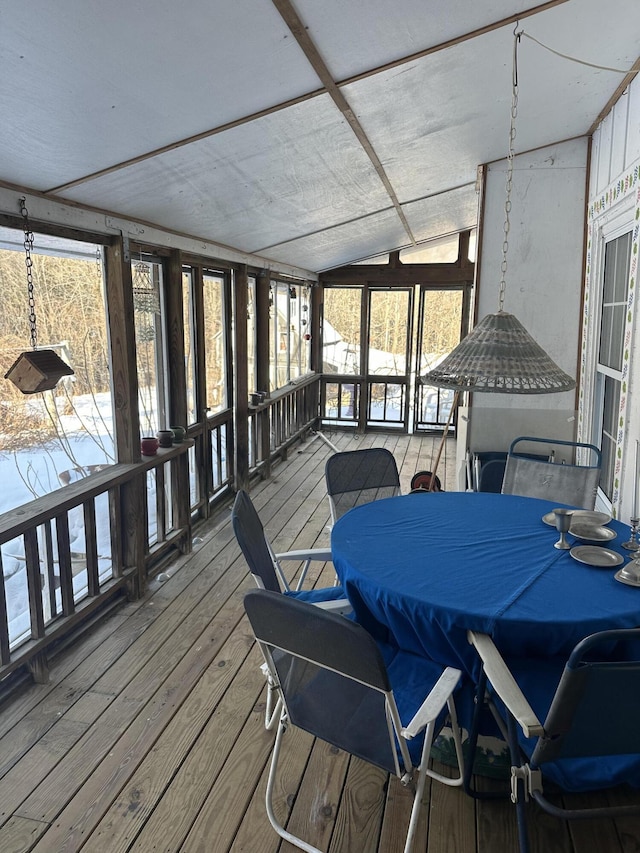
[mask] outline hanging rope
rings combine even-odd
[[[608,71],[625,75],[633,72],[634,68],[626,69],[620,69],[591,63],[563,53],[554,49],[543,43],[525,31],[523,29],[519,35],[524,36],[537,44],[546,50],[564,59],[589,67],[600,70]]]

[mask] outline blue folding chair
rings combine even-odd
[[[619,806],[564,808],[552,803],[544,793],[544,784],[551,782],[565,791],[588,791],[611,787],[625,782],[640,788],[640,727],[637,720],[640,703],[640,628],[603,631],[592,635],[577,644],[564,665],[556,660],[543,660],[529,657],[506,661],[488,635],[469,631],[468,638],[478,652],[482,667],[478,683],[478,710],[485,701],[508,740],[511,762],[511,799],[516,804],[521,853],[528,853],[527,803],[531,798],[548,813],[565,820],[640,815],[640,792],[635,804]],[[470,755],[474,754],[477,728],[474,724],[470,738]],[[465,788],[469,781],[472,769],[469,764],[466,771]]]
[[[352,608],[341,586],[336,585],[329,587],[306,589],[301,588],[311,561],[327,562],[331,560],[331,551],[326,549],[295,550],[276,554],[266,536],[260,518],[249,496],[244,490],[239,490],[236,496],[232,510],[232,525],[236,538],[246,560],[253,578],[258,587],[295,597],[342,615],[352,613]],[[280,708],[277,693],[266,669],[262,669],[267,679],[267,701],[265,715],[265,728],[270,729],[275,722]],[[295,589],[290,588],[280,562],[288,560],[303,562],[303,567]]]
[[[266,795],[267,814],[273,827],[282,838],[309,853],[322,853],[318,848],[288,831],[275,816],[272,799],[283,736],[290,726],[298,727],[332,745],[399,777],[403,784],[414,787],[414,800],[405,843],[405,853],[410,852],[417,824],[426,777],[430,776],[450,785],[462,785],[463,757],[453,695],[462,677],[459,670],[445,667],[394,647],[379,644],[358,624],[295,599],[264,590],[252,590],[244,597],[245,608],[271,676],[283,696],[283,708],[273,750]],[[432,740],[445,722],[448,714],[451,720],[460,774],[457,778],[443,777],[428,766]]]

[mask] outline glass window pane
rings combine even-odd
[[[207,273],[203,278],[204,328],[205,351],[206,387],[206,405],[210,414],[215,413],[227,407],[226,370],[226,331],[224,319],[224,276]]]
[[[275,287],[275,332],[274,349],[276,373],[275,382],[275,387],[280,388],[287,384],[289,380],[288,360],[289,352],[289,299],[288,286],[278,282]]]
[[[136,351],[138,382],[138,398],[141,436],[154,436],[159,429],[170,426],[167,422],[167,406],[161,319],[162,271],[161,265],[153,261],[140,259],[132,262],[132,278]]]
[[[324,290],[324,317],[322,337],[322,373],[333,373],[351,375],[361,375],[361,343],[360,339],[362,288],[329,288]]]
[[[187,409],[187,420],[188,424],[196,423],[198,419],[197,412],[195,363],[195,332],[193,302],[193,278],[191,270],[184,270],[182,278],[184,336]]]
[[[615,370],[621,370],[622,366],[624,326],[626,314],[627,293],[630,264],[631,233],[627,233],[605,245],[604,273],[599,356],[599,363]]]
[[[370,291],[369,343],[368,352],[368,375],[405,375],[407,371],[406,361],[408,330],[407,318],[410,293],[404,290]]]
[[[255,276],[248,276],[248,282],[247,305],[247,356],[248,384],[250,392],[257,390],[256,358],[255,359],[256,349],[256,281]]]
[[[3,442],[0,462],[5,464],[0,512],[4,512],[65,485],[76,470],[87,476],[98,466],[114,462],[113,413],[103,275],[103,254],[101,246],[35,234],[31,259],[38,348],[51,349],[74,369],[74,374],[63,377],[51,391],[25,395],[10,381],[0,382],[0,433]],[[31,350],[23,234],[19,230],[0,228],[1,245],[21,247],[0,249],[0,291],[2,295],[2,310],[0,314],[0,370],[3,377],[22,352]]]
[[[600,486],[608,497],[612,497],[615,466],[615,453],[617,438],[617,424],[620,401],[620,382],[605,375],[604,380],[603,419],[601,444],[602,456],[602,466]]]
[[[300,320],[301,316],[300,307],[301,302],[300,297],[300,287],[292,284],[289,288],[289,345],[288,349],[289,357],[289,375],[291,380],[298,378],[301,374],[301,347],[303,343],[300,332]]]
[[[311,369],[311,289],[303,286],[300,290],[300,315],[299,319],[300,329],[300,369],[302,374],[308,373]]]

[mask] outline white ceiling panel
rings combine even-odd
[[[31,0],[4,5],[0,14],[0,55],[2,59],[2,83],[0,93],[0,180],[20,183],[45,190],[317,89],[320,82],[278,12],[268,0],[235,0],[231,2],[199,0],[109,0]]]
[[[308,26],[321,50],[323,58],[336,79],[342,81],[371,69],[457,38],[540,5],[533,0],[484,0],[472,3],[456,0],[399,0],[391,3],[387,0],[321,0],[295,0],[294,4],[304,24]]]
[[[472,229],[477,225],[478,199],[475,184],[463,187],[429,198],[403,205],[403,211],[410,225],[416,241],[421,242],[432,240],[442,235],[450,234]]]
[[[216,240],[252,252],[389,206],[389,199],[371,163],[357,143],[356,138],[329,97],[325,95],[220,134],[104,176],[65,191],[60,197],[97,207],[117,209],[120,213],[201,237],[216,235]]]
[[[302,266],[315,271],[319,271],[345,265],[354,260],[364,259],[380,253],[380,245],[397,246],[406,245],[406,234],[394,210],[389,209],[367,217],[311,235],[276,246],[264,254],[290,264]],[[304,264],[298,264],[298,260],[305,258]]]

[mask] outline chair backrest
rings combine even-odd
[[[495,459],[487,461],[481,466],[478,481],[478,492],[501,493],[504,477],[506,463],[506,459]]]
[[[590,510],[594,509],[600,476],[601,462],[601,453],[595,445],[555,439],[521,436],[512,441],[507,457],[502,489],[502,493],[541,498]],[[574,452],[579,451],[589,455],[588,464],[560,463],[554,461],[555,448],[571,448]],[[546,452],[543,458],[535,458],[534,454],[522,452],[518,445],[532,445],[545,446]]]
[[[325,477],[333,523],[351,508],[380,499],[400,494],[400,485],[398,469],[393,454],[385,448],[372,448],[368,449],[342,452],[333,455],[328,459],[325,468]]]
[[[272,551],[266,538],[261,521],[249,496],[244,490],[239,490],[236,496],[232,510],[232,526],[237,540],[249,567],[250,571],[259,587],[276,592],[281,592],[281,588],[276,571]]]
[[[575,647],[563,672],[544,724],[545,735],[538,740],[532,754],[532,764],[538,765],[564,758],[635,754],[640,754],[640,727],[638,723],[638,709],[640,705],[640,628],[605,631],[589,636]]]
[[[393,774],[411,767],[407,756],[405,769],[398,761],[395,737],[386,715],[390,701],[397,716],[386,668],[379,649],[372,637],[357,623],[295,599],[261,590],[250,590],[244,598],[245,608],[254,633],[270,668],[276,674],[289,720],[294,725]]]

